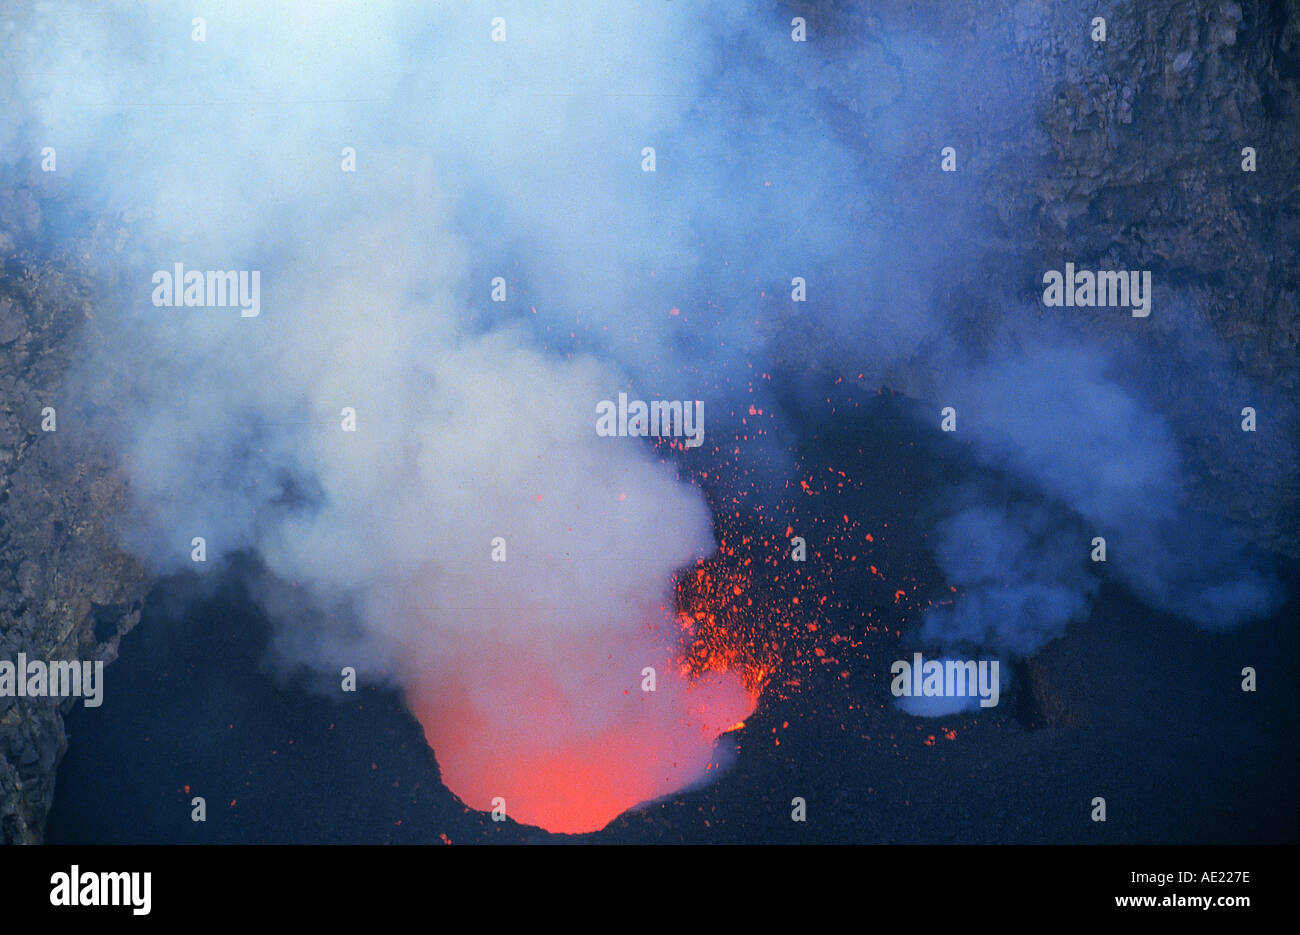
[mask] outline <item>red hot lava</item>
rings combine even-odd
[[[442,658],[453,661],[424,667],[410,701],[441,766],[445,784],[470,807],[487,811],[501,807],[512,820],[566,834],[597,831],[627,809],[696,784],[718,766],[713,747],[718,736],[742,723],[754,710],[762,686],[729,666],[725,653],[706,659],[688,657],[668,619],[660,623],[636,626],[631,633],[615,628],[551,639],[545,647],[524,647],[515,642],[487,637]],[[648,667],[654,668],[654,691],[650,691]]]

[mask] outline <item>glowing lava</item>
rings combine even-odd
[[[597,831],[629,808],[696,784],[718,765],[713,743],[720,734],[735,728],[754,711],[758,696],[736,672],[690,672],[676,657],[664,626],[641,626],[631,633],[614,629],[529,650],[487,637],[470,651],[454,653],[454,663],[424,671],[410,699],[438,760],[446,786],[471,808],[491,811],[501,798],[510,819],[561,833]],[[646,667],[654,667],[655,691],[647,691]]]

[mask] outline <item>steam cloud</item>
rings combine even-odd
[[[950,398],[973,417],[965,424],[981,460],[1032,486],[1046,502],[1007,504],[973,486],[954,499],[953,513],[936,524],[936,555],[947,579],[964,588],[963,600],[928,612],[921,636],[945,647],[984,647],[1023,657],[1064,633],[1067,623],[1085,618],[1100,581],[1090,569],[1089,541],[1099,535],[1121,554],[1108,554],[1108,566],[1140,597],[1153,606],[1187,618],[1206,629],[1227,630],[1275,610],[1285,596],[1278,581],[1232,532],[1181,505],[1183,473],[1171,427],[1139,398],[1107,375],[1108,361],[1102,350],[1060,343],[1034,347],[1024,355],[965,368],[949,382]]]
[[[204,534],[215,553],[254,547],[274,574],[307,594],[301,604],[272,606],[283,649],[329,673],[351,663],[403,685],[454,791],[476,808],[503,794],[513,817],[563,830],[591,830],[627,807],[703,776],[717,733],[748,714],[754,702],[733,675],[687,685],[671,663],[669,584],[672,572],[715,547],[704,498],[632,440],[595,437],[594,404],[625,388],[644,398],[703,399],[712,413],[725,411],[757,368],[772,369],[798,343],[816,348],[826,366],[912,384],[957,407],[980,459],[1039,493],[1041,503],[999,504],[967,488],[935,526],[939,565],[963,591],[955,607],[929,615],[924,640],[1027,654],[1085,615],[1096,586],[1084,547],[1094,526],[1128,543],[1118,570],[1144,599],[1210,627],[1228,626],[1275,606],[1278,585],[1221,536],[1218,556],[1194,555],[1178,505],[1180,463],[1172,433],[1133,388],[1107,374],[1107,352],[1066,340],[973,356],[955,340],[961,309],[934,296],[946,270],[974,262],[984,222],[965,211],[960,176],[942,213],[895,188],[898,167],[939,146],[921,131],[977,100],[988,120],[1019,106],[1036,80],[996,46],[962,60],[925,35],[870,36],[860,48],[792,44],[785,11],[763,5],[567,3],[562,14],[504,1],[488,11],[471,4],[206,4],[207,41],[191,42],[190,9],[88,3],[16,16],[4,25],[7,97],[26,106],[0,125],[4,170],[76,209],[50,219],[56,241],[77,239],[88,217],[124,227],[119,254],[102,257],[121,287],[90,323],[79,391],[95,429],[119,444],[136,497],[131,543],[161,569],[188,566],[190,537]],[[262,270],[261,316],[244,321],[236,309],[156,309],[149,304],[150,275],[181,261],[189,268]],[[796,274],[816,293],[803,322],[788,320],[783,292]],[[850,133],[837,100],[860,100],[870,127]],[[43,145],[59,151],[57,174],[34,171]],[[490,303],[488,282],[506,277],[510,301]],[[655,696],[638,690],[643,666],[660,673]],[[341,147],[356,147],[358,171],[340,172]],[[356,407],[358,432],[339,431],[342,407]],[[493,537],[507,540],[506,563],[486,559]],[[642,147],[656,147],[657,172],[641,172]],[[490,42],[492,16],[505,18],[506,42]]]

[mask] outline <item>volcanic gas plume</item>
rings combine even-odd
[[[989,266],[998,325],[972,324],[957,281],[1020,225],[977,209],[992,156],[975,155],[925,198],[909,179],[939,179],[938,148],[953,137],[966,160],[987,123],[1018,126],[1040,81],[990,23],[945,39],[927,21],[891,32],[869,15],[832,43],[830,20],[806,43],[791,42],[789,10],[776,3],[568,3],[564,14],[506,0],[487,14],[477,4],[212,4],[200,42],[188,11],[90,2],[14,13],[0,33],[0,91],[13,103],[0,130],[0,168],[50,205],[36,250],[91,238],[105,293],[85,322],[80,366],[60,403],[60,428],[97,433],[126,466],[135,503],[123,538],[159,572],[191,568],[191,542],[203,536],[210,558],[249,549],[301,597],[291,608],[266,600],[283,660],[322,674],[334,691],[342,667],[403,689],[453,790],[469,805],[566,832],[596,829],[628,807],[711,776],[716,736],[750,715],[777,649],[742,623],[757,616],[739,568],[716,574],[717,522],[701,492],[702,466],[726,463],[760,492],[795,482],[769,374],[781,370],[791,398],[816,397],[828,370],[955,404],[978,458],[1050,500],[1051,512],[983,509],[978,496],[939,513],[940,564],[966,591],[928,621],[937,638],[1027,653],[1087,611],[1094,588],[1077,546],[1045,567],[1036,533],[1077,515],[1146,559],[1126,573],[1151,601],[1187,613],[1179,587],[1205,558],[1166,546],[1189,539],[1176,508],[1177,443],[1127,366],[1081,337],[1044,341],[1043,308],[1023,303],[1040,270]],[[790,567],[790,538],[878,572],[847,514],[839,539],[777,521],[754,564],[774,579],[785,629],[817,633],[811,572]],[[599,438],[595,405],[622,392],[648,399],[703,400],[710,428],[701,448],[668,455],[639,438]],[[260,316],[243,318],[238,308],[154,306],[152,275],[175,268],[260,271]],[[1210,591],[1230,625],[1277,603],[1271,578],[1232,566]],[[957,541],[973,528],[1025,560],[1013,594]],[[1002,613],[1045,591],[1042,618]],[[58,172],[41,174],[33,161],[45,146],[58,150]],[[1035,340],[964,342],[999,327]],[[832,647],[811,652],[816,666],[840,672]],[[806,496],[846,476],[798,480]],[[716,513],[761,508],[757,493]]]

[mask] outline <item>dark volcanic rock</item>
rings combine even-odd
[[[125,507],[125,483],[104,446],[84,436],[75,419],[76,401],[63,398],[60,384],[72,351],[74,330],[88,313],[90,289],[72,278],[71,263],[40,263],[2,249],[5,276],[0,282],[0,515],[0,659],[15,660],[20,651],[39,659],[114,660],[120,637],[138,621],[145,585],[143,571],[118,548],[113,524]],[[56,769],[67,747],[61,705],[54,699],[0,698],[0,843],[39,842],[53,795]],[[56,431],[42,431],[42,409],[55,409]],[[6,230],[0,222],[0,247],[12,244],[21,231]],[[82,702],[65,698],[63,707]]]
[[[804,15],[831,57],[849,64],[818,73],[822,92],[841,116],[817,132],[836,133],[869,158],[881,152],[880,134],[901,135],[901,157],[869,163],[867,184],[889,190],[891,205],[931,205],[936,234],[970,259],[934,268],[932,304],[942,304],[958,345],[975,351],[995,335],[1042,337],[1041,275],[1070,261],[1082,269],[1151,270],[1155,311],[1137,328],[1112,308],[1069,308],[1066,329],[1113,349],[1176,432],[1192,465],[1192,503],[1222,516],[1247,537],[1278,553],[1300,556],[1300,409],[1293,403],[1300,391],[1300,4],[1295,0],[1070,3],[994,2],[843,4],[785,4],[790,15]],[[777,323],[773,341],[791,367],[816,372],[825,325],[792,314]],[[938,377],[925,359],[909,361],[898,373],[870,373],[866,386],[885,384],[910,396],[933,400]],[[888,53],[892,38],[933,40],[945,50],[946,76],[936,79],[932,63]],[[1030,63],[1036,88],[1007,88],[986,58],[994,51]],[[939,148],[958,143],[962,178],[974,178],[954,203],[936,166]],[[1244,405],[1268,415],[1269,427],[1247,437],[1238,428]],[[1106,18],[1106,42],[1091,40],[1092,17]],[[1244,147],[1256,150],[1257,172],[1242,171]],[[808,82],[807,76],[791,66],[788,82]],[[868,82],[854,68],[870,69]]]
[[[1193,502],[1225,516],[1256,543],[1295,556],[1300,548],[1300,480],[1293,451],[1300,432],[1294,400],[1300,387],[1300,180],[1296,86],[1300,78],[1300,4],[1294,0],[1102,0],[1095,4],[961,0],[936,5],[895,0],[867,5],[803,0],[785,12],[805,16],[838,67],[786,76],[809,87],[837,117],[831,131],[873,156],[884,148],[876,133],[904,123],[920,157],[889,165],[897,204],[944,205],[933,156],[947,140],[962,141],[962,171],[977,175],[978,262],[952,268],[935,284],[936,300],[966,302],[968,323],[954,339],[975,344],[1004,325],[1005,311],[978,275],[1019,283],[1031,304],[1042,271],[1070,260],[1085,267],[1151,269],[1157,283],[1157,309],[1142,332],[1144,383],[1197,466]],[[35,184],[0,189],[0,657],[114,659],[121,635],[136,623],[146,584],[142,570],[118,548],[113,526],[126,506],[126,485],[107,448],[80,430],[76,401],[59,393],[78,326],[92,315],[95,293],[72,249],[52,260],[29,245],[41,242],[45,215]],[[0,842],[39,841],[66,738],[58,704],[0,697]],[[1029,691],[1040,726],[1072,728],[1096,722],[1106,713],[1088,694],[1083,650],[1064,640],[1025,664]],[[968,54],[951,59],[952,84],[938,89],[919,67],[891,50],[890,34],[971,38]],[[821,348],[816,322],[793,315],[774,316],[769,336],[791,367],[815,372]],[[1194,335],[1203,334],[1277,404],[1247,396],[1245,385],[1212,383],[1230,368],[1195,369]],[[980,56],[991,46],[1032,63],[1040,88],[1019,100]],[[1111,309],[1072,309],[1075,327],[1120,346],[1134,341]],[[930,396],[923,363],[910,362],[901,372],[870,375],[914,397]],[[1271,424],[1244,453],[1234,413],[1252,403]],[[1108,41],[1095,44],[1088,35],[1092,16],[1106,17]],[[41,410],[58,410],[58,432],[41,431]],[[1257,151],[1258,172],[1241,171],[1241,149]],[[1222,418],[1207,417],[1206,401],[1222,403]]]
[[[1033,230],[1043,269],[1067,259],[1104,268],[1152,269],[1156,282],[1178,282],[1177,305],[1166,291],[1161,315],[1153,314],[1155,358],[1169,361],[1168,370],[1145,379],[1198,464],[1196,500],[1223,512],[1253,539],[1293,557],[1300,548],[1300,480],[1294,452],[1300,421],[1294,402],[1300,385],[1300,116],[1296,101],[1300,76],[1300,3],[1296,2],[1208,0],[1185,3],[1110,3],[1097,7],[1108,23],[1107,43],[1024,41],[1024,50],[1037,58],[1053,89],[1039,110],[1052,150],[1034,189],[1038,199]],[[1211,367],[1187,371],[1198,362],[1190,334],[1211,334],[1248,381],[1266,391],[1269,401],[1254,399],[1238,384],[1194,386],[1217,371]],[[1243,446],[1237,415],[1244,404],[1278,414],[1283,422]],[[1077,8],[1045,4],[1053,37],[1082,31]],[[1109,309],[1075,309],[1093,313],[1093,329],[1115,328]],[[1191,399],[1221,402],[1224,416],[1216,421]],[[1257,172],[1242,171],[1242,149],[1256,150]]]

